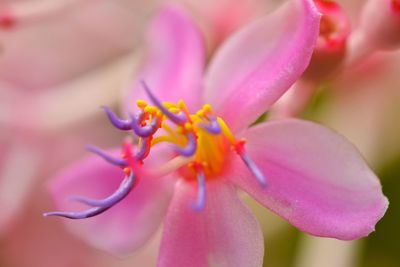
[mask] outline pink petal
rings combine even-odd
[[[87,72],[99,65],[114,59],[131,51],[138,40],[138,34],[140,27],[144,22],[143,16],[138,15],[149,13],[144,6],[136,1],[127,1],[122,5],[116,1],[101,0],[93,1],[76,1],[67,5],[64,0],[45,0],[43,1],[13,1],[0,7],[0,18],[3,11],[2,7],[12,9],[35,9],[35,6],[42,7],[60,4],[66,7],[53,13],[26,23],[16,20],[16,27],[7,30],[1,29],[0,79],[8,82],[19,88],[31,89],[41,89],[54,86]]]
[[[204,0],[200,1],[196,0],[178,0],[192,11],[194,17],[199,24],[206,38],[208,45],[212,51],[225,39],[236,30],[243,25],[256,17],[260,17],[275,4],[270,1],[248,0],[238,0],[234,1],[230,0]]]
[[[153,22],[148,32],[147,39],[148,50],[144,65],[129,89],[127,97],[125,97],[126,109],[133,110],[134,103],[138,99],[147,99],[139,80],[144,80],[155,94],[159,98],[163,101],[170,101],[175,102],[181,99],[185,100],[190,108],[199,103],[200,97],[200,85],[203,73],[205,54],[203,41],[198,30],[186,15],[184,11],[174,6],[168,6],[162,10]]]
[[[245,267],[262,265],[264,251],[262,233],[258,222],[237,196],[235,188],[231,185],[220,181],[209,181],[207,185],[207,199],[205,210],[198,212],[192,211],[191,206],[196,200],[196,184],[183,181],[178,184],[170,207],[166,217],[160,251],[158,267],[182,267],[230,266]]]
[[[125,199],[104,213],[89,219],[71,221],[67,219],[62,219],[74,233],[95,247],[118,254],[124,254],[132,251],[142,246],[158,228],[167,209],[172,192],[171,182],[167,177],[157,178],[141,177],[138,184]],[[106,197],[116,190],[124,176],[122,170],[105,162],[96,156],[91,156],[61,172],[51,184],[50,189],[58,209],[65,211],[76,211],[88,208],[87,207],[69,200],[67,198],[75,195],[98,199]]]
[[[237,130],[246,127],[265,111],[299,78],[309,63],[319,32],[319,22],[320,16],[313,2],[309,0],[292,0],[283,6],[275,12],[248,26],[228,40],[216,54],[210,66],[205,82],[205,99],[214,107],[218,114],[224,118],[233,130]]]
[[[29,144],[28,138],[23,139],[16,137],[16,133],[12,131],[13,137],[12,139],[3,128],[2,135],[4,135],[5,139],[1,135],[0,140],[1,153],[0,158],[0,208],[1,212],[0,219],[0,235],[6,234],[13,225],[14,225],[15,221],[24,210],[26,202],[31,193],[35,183],[39,170],[44,170],[42,165],[44,160],[43,146],[40,150],[39,148]],[[23,171],[21,171],[21,166],[23,166]]]
[[[376,223],[383,216],[388,205],[387,199],[383,196],[379,181],[369,168],[355,148],[342,137],[324,127],[309,122],[298,120],[282,120],[259,125],[246,131],[244,136],[248,141],[247,147],[249,155],[253,158],[266,177],[268,185],[266,189],[262,189],[241,162],[234,163],[235,169],[233,174],[229,176],[232,181],[251,195],[257,200],[284,218],[304,232],[319,236],[333,237],[346,240],[356,239],[367,235],[373,231]]]
[[[354,32],[350,37],[348,52],[348,64],[353,64],[358,62],[378,50],[395,50],[400,48],[400,0],[368,0],[363,4],[358,24]]]

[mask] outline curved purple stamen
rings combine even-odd
[[[131,174],[128,176],[124,178],[119,187],[113,194],[103,199],[95,200],[97,199],[92,199],[80,196],[72,196],[68,199],[80,202],[90,206],[101,207],[109,207],[113,206],[119,202],[128,195],[128,194],[134,186],[135,184],[135,180],[136,180],[134,175],[132,171]]]
[[[118,118],[116,114],[107,107],[106,106],[102,106],[102,108],[106,113],[112,125],[121,130],[131,130],[131,124],[132,124],[130,120],[125,120]]]
[[[56,216],[63,217],[71,219],[83,219],[93,217],[102,213],[112,207],[94,207],[92,208],[84,211],[76,212],[61,212],[63,211],[49,212],[45,213],[42,215],[46,217],[51,216]]]
[[[193,210],[196,211],[200,211],[204,210],[206,202],[206,187],[205,176],[203,172],[201,171],[197,173],[198,191],[197,200],[195,204],[193,206]]]
[[[105,160],[106,161],[112,164],[120,167],[123,168],[127,167],[129,165],[127,161],[124,159],[120,158],[116,158],[108,154],[104,151],[97,147],[91,145],[87,145],[86,148],[89,151],[99,156]]]
[[[95,200],[83,197],[71,197],[75,200],[94,207],[83,211],[75,212],[65,212],[63,211],[49,212],[42,214],[46,217],[51,216],[58,216],[65,217],[71,219],[83,219],[92,217],[100,214],[104,212],[125,198],[134,186],[136,180],[132,171],[131,174],[124,179],[121,184],[117,191],[116,191],[110,196],[104,199],[100,200]]]
[[[196,136],[192,133],[187,133],[185,135],[188,141],[188,144],[184,148],[176,146],[175,147],[175,152],[176,152],[181,155],[186,157],[190,157],[194,155],[197,149],[197,143]]]
[[[147,85],[142,79],[141,81],[141,83],[148,96],[155,106],[157,106],[157,108],[161,110],[161,112],[165,115],[172,121],[176,124],[181,125],[185,123],[186,121],[186,116],[182,113],[178,114],[178,115],[171,113],[168,109],[164,107],[160,101],[154,96],[150,89]]]
[[[131,127],[135,134],[141,137],[148,137],[152,135],[156,132],[159,127],[159,118],[157,117],[153,117],[149,125],[143,126],[140,125],[141,117],[144,115],[140,114],[142,115],[136,116],[131,115]]]
[[[254,162],[248,155],[247,153],[241,153],[240,156],[253,175],[257,180],[261,187],[266,187],[267,185],[266,179],[264,175],[258,167]]]
[[[216,118],[214,117],[210,117],[209,120],[209,124],[200,124],[200,127],[207,131],[208,132],[212,134],[217,135],[221,133],[221,128]]]
[[[141,161],[148,156],[148,155],[150,151],[151,146],[151,142],[150,138],[142,138],[141,141],[140,145],[137,152],[134,156],[137,161]]]

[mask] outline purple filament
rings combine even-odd
[[[266,187],[267,185],[266,179],[264,175],[257,166],[254,162],[248,155],[247,153],[241,153],[240,156],[253,175],[257,180],[261,187]]]
[[[77,196],[71,197],[71,199],[85,204],[93,207],[89,209],[83,211],[75,212],[65,212],[63,211],[49,212],[42,214],[45,216],[58,216],[65,217],[71,219],[83,219],[95,216],[102,213],[112,207],[118,203],[127,196],[134,186],[136,181],[134,173],[131,170],[131,174],[122,181],[120,186],[113,194],[106,198],[98,200],[91,199],[83,197]]]
[[[131,127],[135,133],[137,135],[141,137],[148,137],[152,135],[157,131],[159,124],[159,118],[157,117],[153,117],[150,123],[151,124],[149,124],[145,126],[141,126],[140,123],[141,119],[143,115],[138,115],[140,116],[131,116]]]
[[[148,155],[150,151],[151,143],[151,139],[149,138],[141,138],[141,142],[139,148],[137,152],[134,156],[137,161],[141,161],[148,156]]]
[[[208,132],[212,134],[217,135],[221,133],[221,128],[216,118],[212,117],[210,117],[209,124],[202,124],[199,126]]]
[[[194,155],[197,149],[197,143],[196,136],[192,133],[187,133],[185,135],[188,141],[187,145],[183,148],[181,147],[175,146],[175,152],[176,152],[181,155],[186,157],[190,157]]]
[[[203,171],[199,171],[197,174],[198,191],[196,203],[193,206],[193,210],[198,212],[204,210],[206,202],[206,187],[205,176]]]
[[[166,116],[172,121],[176,124],[181,125],[185,123],[186,122],[186,118],[183,113],[180,113],[180,115],[178,115],[171,113],[168,109],[164,107],[160,101],[154,96],[150,89],[144,81],[142,79],[141,83],[148,96],[156,107]]]
[[[116,114],[107,107],[103,106],[102,108],[106,113],[111,123],[117,128],[121,130],[131,130],[132,126],[132,124],[130,120],[125,120],[118,118]]]
[[[108,154],[104,151],[99,148],[96,147],[91,145],[87,145],[86,147],[88,151],[89,151],[99,156],[108,162],[112,164],[120,167],[123,168],[127,167],[129,165],[127,161],[125,159],[117,158],[114,157]]]
[[[119,188],[112,194],[109,196],[103,199],[97,200],[84,197],[80,196],[73,196],[69,198],[69,199],[83,203],[90,206],[101,207],[109,207],[113,206],[127,196],[127,195],[131,190],[133,187],[135,183],[133,172],[131,172],[131,175],[127,176],[121,183]]]
[[[67,218],[72,219],[83,219],[93,217],[102,213],[110,208],[111,207],[94,207],[87,210],[78,212],[61,212],[63,211],[49,212],[45,213],[42,215],[46,217],[51,216],[58,216]]]

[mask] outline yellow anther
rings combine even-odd
[[[178,102],[178,107],[183,110],[187,110],[186,106],[183,100],[181,98]]]
[[[164,101],[166,102],[162,102],[162,105],[168,109],[172,107],[177,107],[177,105],[171,102]]]
[[[145,113],[154,114],[156,113],[158,109],[154,106],[149,106],[149,105],[145,107],[144,110]]]
[[[180,109],[175,107],[170,107],[168,110],[172,113],[176,114],[180,112]]]
[[[190,115],[190,121],[193,126],[197,125],[198,123],[203,121],[203,119],[196,114],[194,115]]]
[[[196,115],[200,117],[204,117],[205,113],[204,114],[204,110],[200,110],[196,112]]]
[[[187,121],[184,125],[185,130],[187,131],[191,131],[193,128],[191,123],[188,122]]]
[[[212,112],[212,108],[210,104],[207,104],[203,105],[203,106],[202,110],[206,113],[211,113]]]
[[[137,100],[136,102],[138,107],[143,109],[144,108],[148,105],[146,101],[142,100]]]

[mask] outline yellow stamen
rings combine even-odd
[[[236,140],[234,136],[227,125],[226,124],[219,116],[217,119],[217,120],[221,128],[221,130],[224,135],[232,145],[236,144]]]
[[[170,107],[168,110],[172,113],[176,114],[180,112],[180,109],[175,107]]]
[[[204,110],[200,110],[196,112],[196,115],[200,117],[204,117],[205,115],[205,114]]]
[[[227,125],[221,118],[217,117],[217,121],[221,128],[221,134],[212,133],[201,126],[210,122],[209,116],[213,111],[211,105],[206,104],[194,114],[189,114],[185,104],[181,99],[177,104],[166,102],[162,102],[169,112],[176,114],[184,112],[186,116],[186,121],[183,125],[175,124],[174,125],[162,123],[161,127],[167,133],[164,135],[154,136],[151,142],[151,147],[161,143],[170,143],[180,147],[184,147],[188,145],[188,141],[186,134],[190,133],[196,135],[196,149],[192,157],[180,157],[175,158],[160,168],[157,172],[157,177],[161,173],[167,173],[176,170],[181,167],[185,166],[191,169],[190,165],[202,166],[204,173],[208,178],[216,175],[221,172],[226,158],[226,153],[228,152],[229,144],[236,145],[237,141]],[[146,120],[151,120],[154,116],[158,117],[168,121],[168,117],[160,110],[154,106],[147,105],[146,101],[137,101],[139,107],[143,107],[146,116]],[[196,173],[191,171],[187,174],[189,178]]]
[[[176,136],[176,134],[167,124],[163,124],[162,128],[169,134],[172,136]]]
[[[137,100],[136,102],[138,107],[142,109],[146,107],[148,105],[146,101],[142,100]]]
[[[205,113],[211,113],[212,112],[212,108],[210,104],[205,104],[204,106],[203,104],[203,109]]]
[[[168,109],[172,107],[176,107],[175,108],[178,106],[171,102],[166,102],[168,101],[162,103],[164,107],[166,107]]]
[[[154,114],[159,110],[154,106],[147,105],[144,109],[144,111],[145,113]]]

